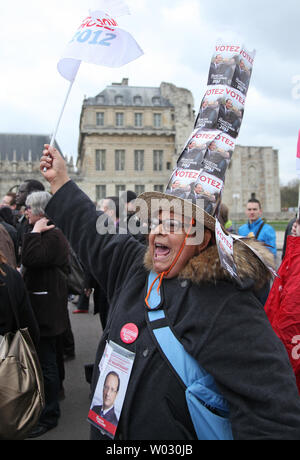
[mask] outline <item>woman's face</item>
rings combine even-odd
[[[186,222],[184,225],[183,216],[168,212],[163,210],[159,215],[157,222],[153,223],[149,238],[149,248],[152,259],[153,267],[156,273],[160,273],[165,272],[169,269],[179,252],[186,237],[186,233],[184,227],[186,228]],[[194,257],[198,251],[198,246],[185,245],[176,263],[166,278],[169,279],[176,277],[184,267],[190,258]]]
[[[41,215],[37,215],[37,216],[32,213],[32,211],[31,206],[26,206],[26,216],[29,222],[29,224],[33,225],[44,216]]]

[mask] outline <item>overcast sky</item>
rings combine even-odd
[[[253,146],[270,146],[279,150],[280,166],[280,178],[283,183],[296,178],[295,167],[296,146],[300,127],[300,53],[299,32],[300,0],[184,0],[126,0],[132,15],[119,18],[118,24],[132,34],[145,53],[141,58],[121,68],[113,69],[83,63],[80,68],[57,135],[57,141],[65,155],[77,157],[79,119],[84,96],[93,97],[113,82],[120,82],[124,76],[128,78],[131,86],[159,86],[162,80],[193,91],[196,112],[205,93],[209,66],[216,41],[220,38],[229,42],[244,43],[249,50],[257,49],[254,68],[246,103],[245,115],[237,144]],[[1,25],[0,30],[0,52],[2,67],[0,78],[1,123],[0,131],[8,133],[50,133],[54,130],[69,83],[58,74],[56,66],[64,48],[91,7],[97,5],[97,0],[52,0],[48,2],[37,0],[17,0],[6,2],[2,0],[0,4]]]

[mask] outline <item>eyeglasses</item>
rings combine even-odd
[[[25,210],[31,210],[31,206],[25,206]]]
[[[150,220],[149,225],[149,226],[151,230],[155,230],[159,225],[162,225],[163,230],[166,232],[173,233],[180,232],[184,229],[185,223],[175,219],[167,219],[161,220],[157,218],[154,218]]]
[[[116,389],[110,387],[106,385],[103,386],[105,387],[103,387],[106,392],[117,393],[118,390],[114,390]]]

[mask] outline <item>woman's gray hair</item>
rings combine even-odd
[[[31,207],[32,214],[36,216],[40,215],[44,215],[46,206],[52,197],[51,194],[45,191],[38,191],[32,193],[27,197],[26,202],[26,206]]]

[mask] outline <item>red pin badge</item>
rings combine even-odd
[[[139,334],[139,331],[136,325],[132,323],[127,323],[129,324],[124,325],[122,329],[121,330],[120,336],[122,341],[127,344],[131,344],[131,343],[135,342]]]

